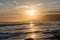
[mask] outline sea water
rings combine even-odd
[[[44,23],[46,24],[37,23],[28,23],[30,24],[26,23],[28,24],[23,25],[25,24],[19,25],[15,25],[11,26],[13,25],[9,26],[11,25],[6,26],[2,25],[4,26],[0,26],[0,40],[24,40],[28,38],[33,38],[35,40],[57,40],[55,39],[51,39],[49,38],[54,36],[54,35],[49,33],[45,33],[45,34],[42,32],[47,32],[48,31],[49,32],[55,30],[59,30],[60,29],[60,25],[57,25],[57,23],[52,24],[54,23],[50,24],[52,23],[48,24]],[[39,24],[39,25],[38,26],[38,24]]]

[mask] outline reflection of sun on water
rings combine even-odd
[[[35,24],[30,24],[31,27],[35,26],[33,25]]]
[[[33,22],[30,22],[30,29],[31,27],[30,31],[34,32],[35,30]]]
[[[34,34],[29,35],[32,37],[30,38],[35,38],[36,35]]]
[[[30,34],[29,34],[25,37],[27,38],[31,38],[35,40],[36,36],[36,34],[34,33]]]
[[[36,36],[35,32],[34,34],[35,30],[33,22],[32,23],[31,21],[29,26],[30,30],[28,31],[32,32],[32,34],[28,34],[27,37],[28,38],[33,38],[35,40]]]

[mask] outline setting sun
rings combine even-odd
[[[26,14],[30,16],[34,16],[36,11],[37,10],[31,9],[29,10],[28,11],[27,9]]]
[[[26,12],[30,15],[34,15],[35,10],[34,12],[34,10],[29,10]]]

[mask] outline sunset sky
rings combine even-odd
[[[55,12],[56,11],[57,11],[59,15],[60,13],[59,9],[60,11],[60,0],[0,0],[0,22],[20,22],[34,20],[42,18],[39,16],[42,16],[50,13],[47,13],[47,11],[52,12],[50,11],[54,11],[54,13],[54,14],[58,14],[56,13]],[[51,12],[50,14],[52,14]],[[46,13],[43,13],[44,12]]]

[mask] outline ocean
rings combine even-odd
[[[0,23],[0,40],[24,40],[30,38],[34,39],[35,40],[60,40],[58,38],[54,38],[55,34],[50,32],[58,30],[60,30],[60,24],[58,23],[54,23],[56,22],[52,23],[53,22],[48,23],[49,22],[45,23],[41,22],[43,23],[19,23],[13,24],[15,23],[11,24],[13,23],[8,24],[10,23]]]

